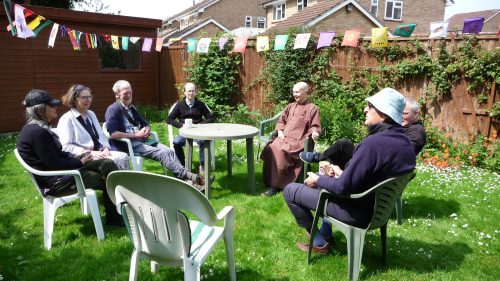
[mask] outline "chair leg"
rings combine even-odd
[[[87,202],[87,201],[86,197],[81,197],[80,200],[82,211],[82,212],[84,215],[88,215],[89,213]]]
[[[139,267],[139,263],[140,259],[139,258],[139,254],[135,248],[134,250],[131,257],[131,261],[129,275],[129,281],[136,281],[137,279],[138,271]]]
[[[189,259],[185,259],[184,266],[184,281],[200,281],[200,265],[196,264],[193,264]]]
[[[351,229],[348,234],[346,238],[347,238],[348,260],[348,272],[349,280],[358,280],[360,270],[363,251],[365,235],[366,234],[366,230]]]
[[[51,250],[53,232],[54,226],[55,217],[55,213],[57,208],[54,204],[47,199],[43,197],[44,221],[44,245],[47,250]]]
[[[156,273],[158,270],[158,263],[154,261],[151,261],[150,266],[151,264],[151,271],[152,273]]]
[[[214,165],[216,164],[215,161],[215,140],[211,140],[213,141],[210,141],[211,149],[210,147],[211,155],[211,162],[212,170],[215,170],[216,166]]]
[[[234,256],[233,236],[232,229],[231,231],[227,230],[227,232],[232,232],[227,234],[225,232],[224,239],[226,251],[226,254],[229,272],[230,280],[232,281],[236,281],[235,263]]]
[[[95,227],[98,240],[101,241],[104,239],[104,232],[101,218],[98,204],[97,200],[97,196],[95,190],[86,190],[86,194],[88,207],[90,210]]]
[[[383,265],[386,265],[387,259],[386,251],[387,237],[387,224],[384,224],[380,229],[381,234],[381,238],[382,256],[382,261]]]
[[[399,226],[402,222],[402,194],[400,194],[396,199],[396,208],[397,222]]]

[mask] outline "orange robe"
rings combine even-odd
[[[303,149],[305,139],[314,132],[320,134],[321,130],[319,111],[317,107],[308,100],[301,105],[296,102],[289,104],[283,111],[276,125],[276,130],[282,130],[285,137],[284,139],[277,137],[266,145],[263,150],[261,156],[263,160],[263,178],[265,186],[274,188],[283,189],[286,185],[295,181],[299,175],[302,167],[302,162],[298,156]]]

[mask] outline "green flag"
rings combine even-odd
[[[187,51],[190,52],[195,52],[196,50],[197,44],[197,40],[194,38],[188,38],[188,47]]]
[[[408,24],[406,25],[400,25],[396,27],[395,35],[397,35],[403,37],[410,37],[415,28],[416,24]]]

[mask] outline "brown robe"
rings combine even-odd
[[[301,105],[296,102],[289,104],[283,111],[276,125],[276,130],[283,130],[285,138],[283,139],[276,137],[273,141],[268,143],[264,148],[261,155],[261,159],[263,159],[263,179],[265,187],[270,187],[282,189],[288,184],[294,182],[299,175],[302,167],[302,162],[298,156],[303,149],[305,139],[314,132],[320,134],[321,130],[319,111],[317,107],[308,100]]]

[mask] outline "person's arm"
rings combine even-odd
[[[70,152],[76,155],[82,154],[85,150],[83,147],[76,145],[76,138],[74,125],[72,124],[70,114],[72,113],[70,112],[62,115],[58,123],[57,128],[57,132],[64,151]]]
[[[177,128],[181,128],[183,125],[182,123],[177,120],[180,116],[179,103],[176,103],[176,104],[172,110],[169,114],[166,120],[167,124],[171,125]]]
[[[73,154],[60,150],[53,136],[47,131],[43,129],[40,133],[36,135],[37,141],[33,142],[33,149],[36,154],[48,169],[59,170],[77,169],[81,167],[82,163],[80,160],[73,157]]]
[[[286,126],[291,104],[288,104],[283,111],[277,121],[275,129],[277,130],[279,139],[280,138],[284,140],[285,136],[283,132],[284,131]]]
[[[204,119],[202,118],[202,121],[199,123],[214,123],[215,121],[215,117],[214,115],[204,103],[201,103],[201,110],[202,116]]]
[[[408,127],[409,128],[404,128],[405,134],[407,135],[411,142],[414,148],[415,154],[416,156],[422,150],[426,142],[426,138],[425,129],[422,124],[413,124]]]
[[[319,136],[321,132],[321,128],[319,111],[317,107],[315,106],[314,105],[310,112],[310,125],[308,131],[308,135],[311,135],[314,141],[315,140],[319,137]]]

